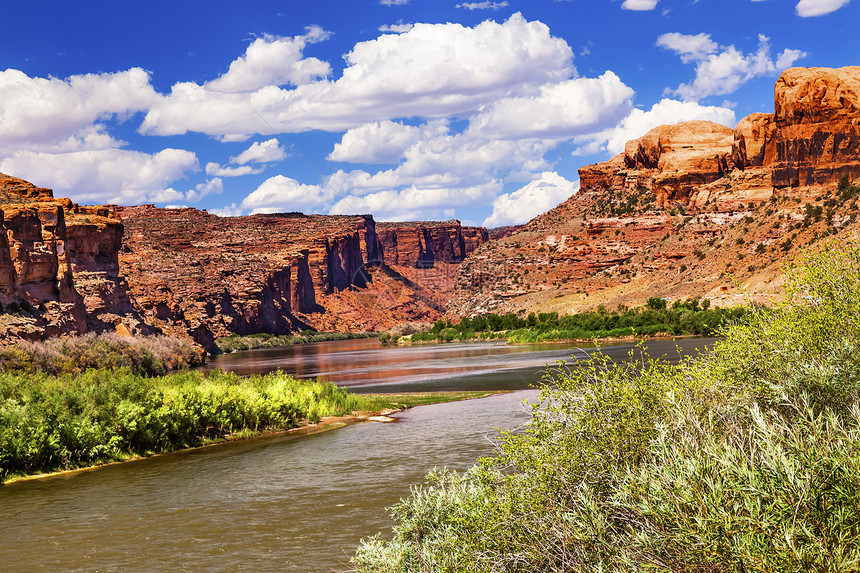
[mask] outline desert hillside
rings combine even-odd
[[[803,249],[813,247],[822,238],[832,236],[841,241],[856,240],[857,188],[851,184],[860,178],[860,66],[837,69],[795,68],[785,71],[775,85],[775,113],[748,115],[733,129],[701,120],[659,127],[626,144],[624,152],[604,163],[580,169],[580,191],[558,207],[538,217],[512,235],[482,246],[458,269],[457,292],[448,312],[453,316],[493,311],[541,310],[568,313],[598,306],[637,305],[652,296],[675,298],[703,296],[723,305],[780,297],[782,268]]]

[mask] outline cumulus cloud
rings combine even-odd
[[[231,203],[233,204],[219,208],[208,209],[207,211],[212,214],[222,217],[236,217],[244,215],[244,210],[235,203]]]
[[[214,162],[210,162],[206,164],[205,171],[207,175],[221,177],[236,177],[245,175],[262,173],[264,169],[263,167],[255,167],[248,165],[244,165],[236,167],[222,166]]]
[[[222,179],[217,177],[200,184],[196,185],[194,190],[191,190],[186,193],[186,200],[192,202],[196,202],[208,195],[217,194],[221,194],[223,191],[223,183]]]
[[[455,208],[487,203],[502,191],[502,182],[497,180],[490,180],[483,183],[467,187],[429,186],[413,186],[398,190],[384,190],[362,196],[347,196],[340,199],[330,210],[330,214],[352,214],[373,213],[375,218],[382,221],[393,220],[440,219],[451,217]]]
[[[735,113],[731,108],[712,106],[704,106],[694,102],[663,99],[647,111],[635,109],[615,127],[595,136],[586,137],[579,140],[583,144],[574,154],[579,155],[587,155],[606,150],[613,154],[622,152],[627,141],[638,138],[657,126],[679,123],[684,121],[703,120],[710,121],[731,127],[736,125]]]
[[[824,15],[831,13],[847,5],[851,0],[800,0],[796,6],[796,13],[802,17],[812,17]]]
[[[658,2],[658,0],[625,0],[622,5],[622,8],[627,10],[642,11],[646,11],[655,9]]]
[[[404,23],[401,18],[397,23],[388,25],[383,25],[378,28],[379,31],[384,32],[402,33],[407,32],[413,28],[413,24],[409,23]]]
[[[250,163],[266,163],[279,161],[287,157],[287,153],[280,145],[276,137],[262,142],[255,142],[247,149],[237,156],[230,159],[231,163],[242,165]]]
[[[705,59],[719,49],[719,45],[711,39],[710,34],[702,33],[694,35],[689,35],[678,33],[667,33],[660,36],[657,41],[657,46],[673,51],[679,55],[684,63],[688,63],[692,61]]]
[[[114,73],[73,75],[66,79],[31,77],[19,70],[9,69],[0,72],[0,150],[43,149],[48,145],[65,145],[68,151],[71,144],[78,149],[103,148],[117,144],[95,123],[112,118],[124,119],[136,112],[146,110],[158,97],[150,83],[150,75],[139,67]]]
[[[500,195],[492,202],[493,213],[483,221],[482,226],[489,227],[522,224],[543,213],[553,208],[578,191],[579,187],[578,182],[571,182],[554,172],[544,172],[528,184],[513,192]]]
[[[769,38],[759,34],[759,46],[756,52],[745,54],[732,45],[720,48],[706,33],[693,36],[675,33],[669,33],[658,37],[657,45],[679,54],[685,63],[696,63],[696,76],[693,82],[681,84],[673,93],[687,100],[693,101],[716,95],[731,94],[752,78],[774,74],[793,65],[795,61],[806,56],[805,52],[789,49],[783,50],[774,61],[771,55],[771,49]]]
[[[281,175],[277,175],[266,180],[242,201],[241,208],[256,213],[267,213],[305,211],[318,211],[321,205],[327,204],[331,199],[331,194],[324,188],[320,186],[302,184],[295,180]]]
[[[569,138],[587,133],[593,133],[614,125],[629,113],[634,92],[613,73],[608,71],[597,78],[578,78],[543,86],[537,95],[505,98],[489,105],[470,121],[469,133],[486,137],[508,139],[539,138]]]
[[[507,1],[496,2],[488,1],[483,1],[481,2],[468,2],[456,5],[457,8],[463,8],[471,10],[497,10],[509,6]]]
[[[227,72],[218,78],[206,84],[207,89],[218,92],[244,92],[251,91],[267,86],[275,86],[287,84],[300,85],[330,74],[332,69],[328,63],[316,58],[305,58],[302,53],[307,44],[323,41],[329,37],[329,33],[318,27],[310,27],[305,35],[293,37],[280,37],[268,35],[256,39],[248,47],[245,54],[232,62]]]
[[[405,151],[420,140],[435,135],[444,135],[449,129],[446,121],[437,121],[421,126],[412,126],[390,121],[368,123],[349,130],[344,133],[340,142],[336,144],[327,159],[334,161],[355,163],[384,164],[399,163]]]
[[[409,117],[447,117],[470,113],[504,95],[522,95],[535,92],[539,86],[568,79],[574,74],[572,51],[565,41],[551,36],[549,28],[541,22],[528,22],[518,13],[502,23],[487,21],[471,28],[456,24],[418,24],[403,34],[388,34],[356,45],[345,57],[347,66],[337,81],[323,80],[285,89],[270,85],[252,91],[224,93],[190,82],[174,84],[169,95],[160,97],[150,109],[139,130],[146,134],[173,135],[193,131],[236,140],[257,133],[293,133],[316,129],[341,131],[370,122]]]
[[[50,153],[30,151],[20,151],[0,161],[0,171],[14,174],[42,186],[50,187],[62,191],[62,195],[83,203],[106,203],[137,204],[152,199],[164,191],[168,184],[181,178],[188,172],[200,170],[195,153],[178,149],[166,149],[151,155],[144,152],[116,149],[78,151],[69,153]]]

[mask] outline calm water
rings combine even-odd
[[[362,538],[391,527],[385,508],[400,499],[434,467],[469,468],[477,457],[492,453],[497,428],[518,428],[528,420],[522,402],[535,396],[534,390],[521,390],[480,400],[417,408],[398,415],[398,424],[365,423],[306,438],[277,437],[253,440],[114,466],[93,471],[0,487],[0,571],[249,571],[324,572],[347,569],[348,557]],[[321,375],[345,385],[377,390],[492,387],[523,388],[538,379],[545,363],[571,356],[571,348],[514,348],[497,345],[462,345],[383,349],[368,339],[222,356],[214,365],[243,372],[281,368],[307,378]],[[673,344],[654,343],[652,353],[678,356]],[[626,356],[629,345],[605,350],[620,357]],[[702,347],[710,341],[684,341],[684,348]]]
[[[506,390],[530,388],[546,370],[546,365],[561,360],[570,361],[573,357],[582,358],[595,350],[591,345],[575,344],[521,345],[512,346],[502,342],[419,345],[408,347],[384,347],[375,338],[301,345],[270,349],[262,349],[214,357],[204,369],[222,368],[244,375],[266,373],[280,369],[299,378],[315,378],[320,376],[337,384],[361,392],[387,392],[473,389]],[[671,360],[711,344],[713,340],[700,338],[649,342],[648,351],[650,355]],[[603,347],[603,352],[616,360],[626,360],[634,344],[628,343]]]

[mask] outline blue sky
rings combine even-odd
[[[660,124],[703,118],[732,126],[748,113],[773,110],[773,83],[785,67],[860,65],[860,0],[521,0],[466,2],[455,0],[178,1],[0,2],[3,25],[0,59],[0,172],[24,178],[78,202],[192,206],[227,215],[283,211],[344,214],[373,213],[378,220],[458,219],[488,226],[521,223],[561,202],[578,188],[577,169],[621,152],[624,142]]]

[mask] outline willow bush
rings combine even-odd
[[[267,430],[288,429],[306,421],[317,422],[321,416],[338,415],[369,407],[365,400],[326,382],[299,380],[280,373],[244,378],[220,371],[203,374],[193,370],[162,377],[146,377],[126,370],[89,370],[76,376],[66,375],[0,373],[0,482],[9,475],[24,475],[91,465],[103,462],[196,446],[233,434],[252,434]]]
[[[615,364],[600,356],[552,370],[524,433],[502,435],[498,455],[461,474],[434,471],[427,484],[391,509],[396,524],[390,541],[379,536],[366,540],[353,558],[359,572],[558,571],[630,572],[857,571],[860,565],[860,254],[855,247],[835,247],[805,256],[786,271],[786,298],[772,311],[752,310],[744,324],[728,327],[712,353],[671,365],[654,362]]]

